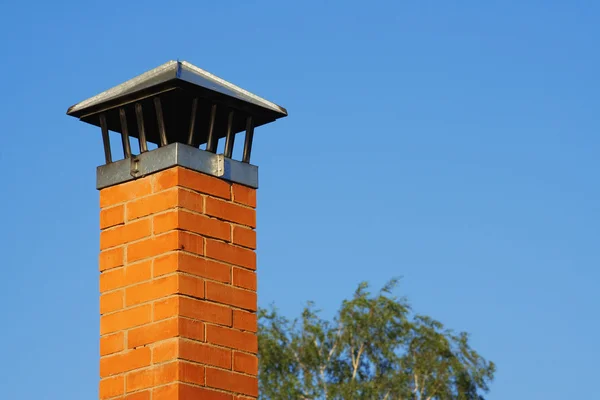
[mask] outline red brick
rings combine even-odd
[[[153,221],[154,229],[154,234],[159,234],[168,231],[178,229],[200,234],[204,236],[225,240],[230,240],[231,234],[231,228],[229,224],[222,221],[186,211],[178,209],[155,216]]]
[[[177,293],[178,283],[178,279],[177,275],[171,275],[169,276],[138,284],[127,288],[126,291],[126,306],[130,306],[165,297]]]
[[[179,274],[176,274],[167,276],[154,279],[154,280],[138,284],[127,288],[125,292],[126,302],[126,306],[134,305],[172,295],[173,294],[183,294],[191,297],[200,298],[204,298],[204,281],[196,277]]]
[[[128,265],[125,269],[125,274],[124,281],[127,286],[131,285],[151,279],[152,275],[152,260],[140,262]]]
[[[128,331],[127,346],[130,349],[178,336],[178,322],[177,318],[172,318],[160,322],[146,325],[135,328]]]
[[[204,385],[205,366],[203,366],[182,361],[177,361],[142,370],[138,370],[131,372],[126,375],[126,391],[131,392],[172,383],[177,381],[186,382],[199,385]]]
[[[207,197],[205,205],[205,212],[206,214],[214,217],[252,227],[256,227],[256,213],[254,209],[249,208],[239,205],[210,197]]]
[[[256,311],[257,307],[257,297],[255,292],[253,292],[214,282],[206,282],[206,298],[209,300],[220,303],[235,306],[247,310]]]
[[[184,340],[179,341],[179,358],[207,365],[217,366],[223,368],[231,369],[232,365],[232,355],[231,350],[225,349],[218,347],[212,346],[202,343]]]
[[[127,203],[126,208],[127,218],[129,221],[146,216],[172,208],[175,208],[178,204],[178,189],[173,189],[132,201],[132,202]]]
[[[100,229],[104,229],[118,225],[124,224],[124,205],[120,205],[114,207],[102,209],[100,213]]]
[[[164,256],[154,259],[154,276],[156,277],[174,272],[179,271],[198,276],[227,283],[230,282],[231,269],[228,265],[209,260],[184,253],[179,252],[168,254]]]
[[[235,371],[244,373],[252,375],[258,375],[258,358],[254,355],[233,351],[233,370]]]
[[[180,245],[180,249],[198,255],[204,255],[204,239],[200,236],[186,232],[177,232]]]
[[[179,207],[200,213],[204,213],[204,202],[205,196],[182,188],[178,188],[179,192],[179,196],[178,203]]]
[[[99,384],[99,399],[105,399],[112,398],[124,394],[124,376],[118,376],[101,380]]]
[[[119,268],[101,272],[99,279],[99,289],[101,293],[104,292],[114,290],[125,286],[125,272],[124,268]]]
[[[152,369],[154,378],[153,386],[158,386],[173,382],[178,380],[179,372],[179,362],[174,362],[157,366]]]
[[[199,192],[226,199],[231,199],[231,191],[230,184],[218,178],[207,175],[194,171],[186,169],[180,167],[176,167],[162,172],[154,176],[154,192],[165,190],[172,187],[178,186],[187,188]]]
[[[180,315],[179,308],[180,310],[180,300],[181,296],[172,296],[165,299],[159,300],[153,303],[153,309],[154,321],[158,321]]]
[[[122,290],[113,292],[107,293],[100,296],[100,314],[104,314],[119,310],[123,308],[124,301],[123,300],[124,291]]]
[[[170,211],[153,216],[153,233],[155,235],[170,231],[175,230],[179,227],[179,215],[178,210],[170,210]]]
[[[219,178],[214,177],[194,171],[182,168],[179,168],[179,179],[180,177],[179,185],[191,189],[195,191],[229,200],[231,197],[231,185],[227,182]]]
[[[152,305],[148,304],[132,308],[101,316],[100,321],[100,330],[102,335],[142,325],[151,322]]]
[[[257,332],[258,328],[257,317],[256,313],[251,313],[243,311],[237,310],[233,310],[233,327],[237,329],[250,331],[253,332]]]
[[[219,345],[256,354],[258,349],[257,337],[256,334],[248,332],[243,332],[233,329],[212,325],[206,325],[206,338],[208,343]]]
[[[257,378],[232,372],[210,368],[206,368],[206,386],[233,392],[240,393],[252,396],[258,396],[258,382]]]
[[[191,399],[214,400],[233,400],[233,395],[231,394],[211,390],[203,387],[193,386],[182,383],[176,383],[169,385],[160,387],[153,389],[153,400],[172,400],[179,399],[184,400]]]
[[[209,302],[180,297],[180,312],[182,316],[196,319],[207,322],[230,326],[232,325],[232,311],[230,307],[222,306],[215,304],[207,303]]]
[[[250,271],[245,269],[234,267],[232,271],[232,281],[233,285],[241,287],[247,289],[255,291],[257,290],[257,279],[256,272]]]
[[[177,358],[179,354],[179,350],[180,338],[174,338],[155,344],[152,349],[152,360],[154,364],[156,364],[167,361],[172,360]]]
[[[177,361],[142,370],[138,370],[131,372],[126,375],[126,391],[129,392],[145,389],[155,386],[159,386],[178,381],[187,382],[200,385],[204,385],[204,367],[202,366],[181,361]]]
[[[186,232],[176,231],[172,231],[167,233],[135,243],[131,244],[127,246],[127,261],[131,262],[159,255],[174,250],[184,250],[199,255],[203,255],[203,238]]]
[[[154,303],[154,319],[155,321],[172,317],[173,316],[181,316],[198,320],[222,325],[231,326],[232,322],[232,311],[230,307],[215,304],[200,300],[179,296],[174,296],[163,300],[158,301]]]
[[[178,376],[179,380],[183,382],[187,382],[198,385],[205,385],[205,367],[200,365],[180,361],[178,364]]]
[[[152,389],[152,400],[169,400],[182,399],[179,395],[179,389],[180,383],[176,383],[169,385],[160,387]]]
[[[126,395],[123,399],[124,400],[150,400],[151,398],[151,392],[149,389],[148,391],[138,392]]]
[[[177,317],[166,320],[163,320],[159,322],[142,326],[128,331],[128,348],[133,348],[175,337],[181,337],[204,341],[204,323],[186,318]]]
[[[176,250],[180,248],[179,237],[179,232],[170,232],[163,235],[147,239],[127,246],[127,261],[131,262],[142,259],[155,256],[172,250]]]
[[[145,219],[118,226],[110,229],[104,230],[100,233],[100,246],[101,250],[108,248],[117,246],[150,236],[151,232],[151,222],[149,219]]]
[[[233,183],[232,187],[233,195],[233,201],[255,208],[257,204],[256,201],[256,189],[251,188],[241,185]]]
[[[100,376],[105,377],[129,371],[151,365],[150,364],[151,356],[150,348],[145,347],[129,351],[126,353],[121,353],[114,355],[102,357],[100,361]]]
[[[232,235],[233,239],[232,240],[234,244],[246,247],[253,249],[256,249],[256,231],[243,227],[238,226],[234,226]]]
[[[164,190],[170,189],[178,186],[179,178],[179,173],[180,167],[174,167],[157,173],[152,176],[152,191],[155,193],[160,192]]]
[[[256,254],[251,250],[235,246],[221,242],[209,239],[206,239],[206,256],[210,258],[222,261],[254,270],[256,269]]]
[[[139,391],[137,390],[147,389],[152,387],[154,383],[154,372],[152,368],[146,368],[148,369],[138,370],[129,373],[125,376],[126,386],[126,392]]]
[[[114,334],[102,336],[100,339],[100,355],[103,356],[119,352],[123,350],[125,341],[123,332],[119,332]]]
[[[121,203],[137,198],[142,197],[151,193],[151,184],[150,177],[146,177],[100,190],[100,207],[102,208]]]
[[[204,286],[204,280],[196,277],[188,275],[178,274],[178,293],[184,295],[200,299],[203,299],[205,295]]]
[[[103,271],[121,266],[124,264],[124,254],[123,247],[119,247],[113,249],[102,251],[99,256],[99,270]]]
[[[204,326],[203,322],[191,319],[179,317],[178,320],[178,333],[180,337],[192,339],[198,341],[204,341],[205,337]]]
[[[153,277],[157,277],[168,274],[181,271],[179,264],[180,255],[185,253],[177,252],[171,252],[164,255],[159,256],[153,259]]]

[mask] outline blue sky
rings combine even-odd
[[[62,2],[4,2],[0,7],[0,117],[2,136],[0,159],[2,226],[0,240],[3,272],[0,315],[4,362],[0,368],[0,390],[3,398],[71,400],[96,397],[98,369],[98,194],[95,189],[95,167],[104,161],[99,130],[64,115],[71,105],[171,59],[184,59],[288,108],[291,117],[256,131],[252,162],[260,166],[258,226],[259,240],[259,302],[263,307],[274,301],[286,315],[295,315],[310,298],[330,316],[362,279],[378,287],[395,275],[403,278],[398,294],[408,296],[416,311],[434,316],[453,329],[471,332],[474,347],[499,366],[489,399],[592,399],[598,368],[599,293],[600,187],[598,183],[600,62],[600,3],[593,1],[323,1],[158,2],[153,1]]]

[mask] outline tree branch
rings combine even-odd
[[[297,362],[298,363],[301,370],[302,378],[301,382],[303,382],[306,377],[306,367],[301,361],[297,352],[293,350],[292,349],[292,353]],[[308,396],[309,395],[306,395],[304,390],[302,390],[302,394],[305,399],[303,400],[310,400]]]
[[[353,366],[352,381],[354,381],[360,364],[360,359],[364,350],[364,342],[362,342],[360,347],[356,356],[355,362],[354,360],[354,356],[353,359]]]
[[[418,377],[417,373],[413,373],[414,385],[413,393],[418,394],[419,392],[419,386]]]
[[[419,394],[419,399],[422,399],[425,390],[427,378],[428,378],[428,374],[425,374],[423,378],[423,380],[421,388]]]

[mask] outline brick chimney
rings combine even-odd
[[[258,398],[256,240],[256,209],[257,167],[249,164],[254,128],[288,115],[284,109],[185,62],[170,62],[70,108],[68,114],[101,128],[106,161],[97,171],[97,187],[100,191],[100,370],[99,399],[144,400],[249,399]],[[124,159],[113,162],[109,130],[120,133]],[[246,131],[242,161],[232,160],[235,133]],[[140,154],[132,154],[131,137],[138,139]],[[220,137],[225,139],[224,154],[215,154]],[[148,142],[158,144],[156,149],[148,150]],[[206,143],[206,151],[197,148]]]

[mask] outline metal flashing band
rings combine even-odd
[[[215,154],[181,143],[174,143],[119,161],[97,167],[97,181],[96,186],[98,190],[140,178],[172,167],[178,166],[217,177],[231,182],[238,183],[256,189],[258,188],[258,167],[250,164],[230,159],[221,154]]]

